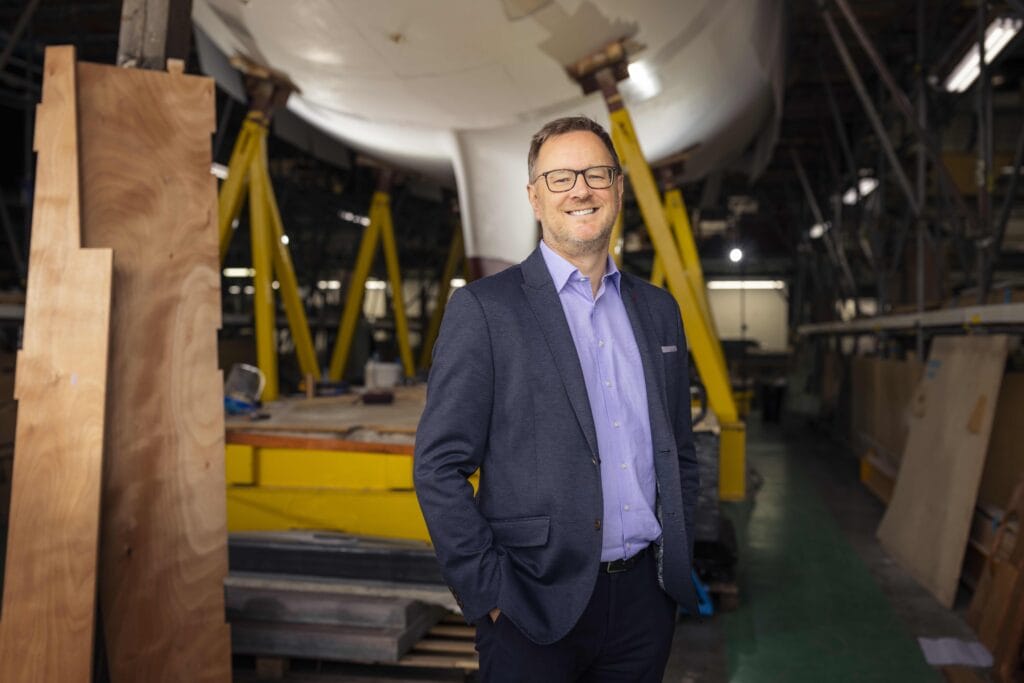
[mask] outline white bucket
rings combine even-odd
[[[399,384],[402,376],[402,366],[397,363],[390,363],[371,360],[366,363],[364,375],[365,377],[365,385],[367,389],[379,388],[381,389],[392,388]]]

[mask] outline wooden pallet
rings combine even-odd
[[[478,656],[475,649],[475,627],[466,625],[460,616],[450,613],[413,645],[409,652],[396,662],[369,665],[298,658],[257,656],[236,666],[235,683],[266,680],[279,680],[291,683],[320,683],[372,681],[387,681],[391,683],[402,683],[414,676],[411,669],[422,670],[415,674],[415,679],[421,682],[426,680],[463,681],[479,670]],[[421,675],[432,675],[437,678],[424,679]]]

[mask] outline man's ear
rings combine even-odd
[[[535,217],[539,222],[541,219],[539,200],[535,186],[532,184],[527,184],[526,188],[527,190],[528,198],[534,213]]]

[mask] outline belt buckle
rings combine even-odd
[[[622,573],[630,569],[633,563],[631,558],[629,559],[624,559],[608,563],[606,573],[611,574]]]

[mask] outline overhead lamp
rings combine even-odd
[[[985,61],[986,65],[990,64],[1018,33],[1024,25],[1024,20],[1013,17],[998,17],[986,28],[984,41]],[[978,44],[974,43],[944,81],[943,86],[946,91],[954,93],[961,93],[968,89],[980,75],[980,62]]]
[[[628,96],[631,101],[636,102],[647,100],[661,93],[662,87],[659,79],[649,64],[643,60],[628,64],[628,71],[629,78],[620,85],[624,95]]]
[[[215,162],[211,164],[210,173],[219,179],[223,180],[227,180],[229,174],[228,167],[222,164]]]
[[[827,222],[813,224],[809,231],[809,237],[812,239],[819,239],[824,236],[825,232],[830,228],[830,224]]]
[[[337,290],[341,288],[341,282],[338,280],[322,280],[317,282],[317,288],[321,290]]]
[[[466,285],[466,280],[463,278],[452,278],[449,283],[451,288],[458,288],[462,287]]]
[[[785,283],[780,280],[710,280],[707,284],[708,289],[715,290],[780,290],[785,289]]]
[[[734,263],[738,263],[742,260],[744,255],[742,249],[735,247],[729,251],[728,257],[730,261]]]
[[[367,216],[362,216],[346,210],[339,210],[337,215],[342,220],[364,226],[369,226],[370,222],[370,218]]]
[[[370,290],[383,290],[387,287],[385,281],[377,279],[372,278],[366,280],[365,289]]]
[[[848,206],[852,206],[856,204],[859,198],[865,197],[877,188],[879,183],[878,179],[872,176],[866,176],[859,179],[856,187],[852,186],[846,190],[842,198],[843,204]]]
[[[222,272],[224,277],[229,278],[244,278],[253,277],[255,274],[255,269],[243,267],[226,267]]]

